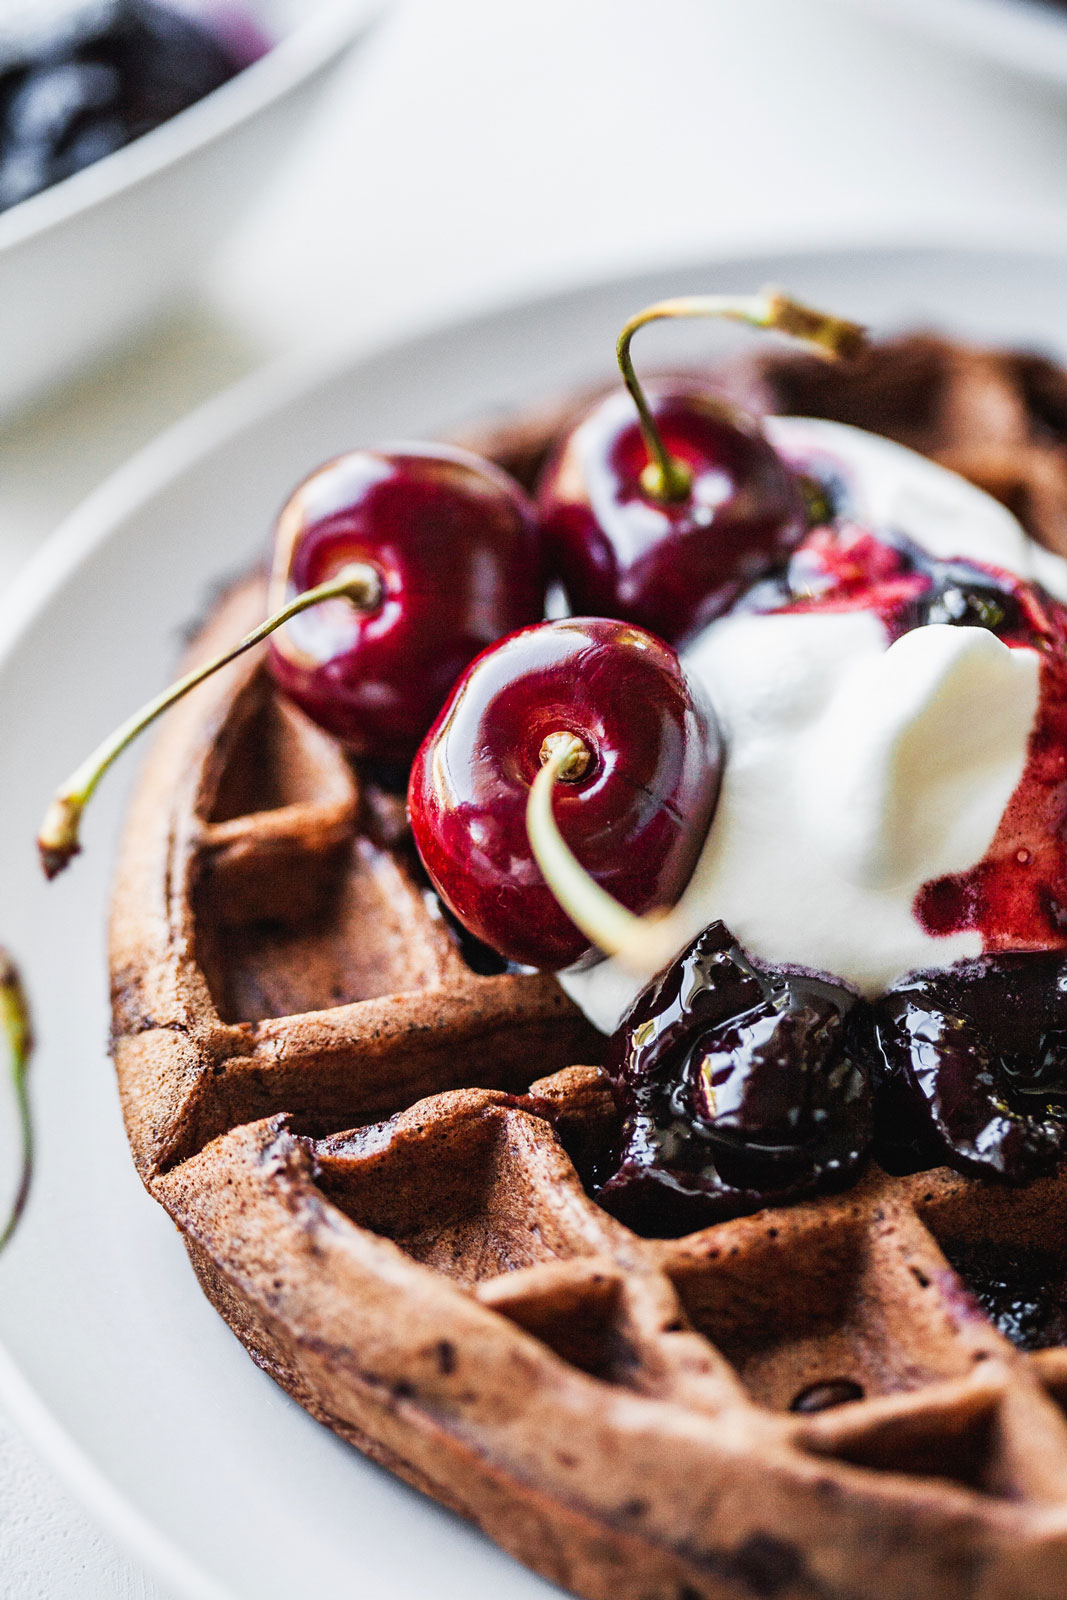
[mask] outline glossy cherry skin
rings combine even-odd
[[[879,1159],[892,1170],[947,1164],[963,1173],[1020,1183],[1052,1168],[1067,1150],[1067,1033],[1063,1003],[1067,985],[1067,963],[1061,950],[1012,952],[982,956],[947,969],[914,973],[902,979],[871,1007],[877,1072]]]
[[[674,902],[691,875],[714,809],[723,758],[717,722],[701,692],[687,680],[674,651],[645,631],[611,619],[570,618],[519,631],[477,659],[457,685],[415,758],[409,786],[409,814],[418,851],[439,894],[466,929],[511,961],[554,971],[589,954],[588,942],[555,900],[533,858],[526,832],[525,808],[545,737],[558,731],[578,735],[593,758],[581,779],[556,783],[553,807],[560,832],[586,871],[635,914]]]
[[[856,1172],[871,1138],[871,1095],[864,1050],[863,1006],[852,992],[826,978],[751,961],[722,923],[712,923],[635,1001],[609,1046],[605,1065],[623,1121],[616,1169],[600,1183],[597,1199],[640,1233],[682,1233],[724,1218],[843,1186]]]
[[[474,656],[503,635],[543,617],[545,592],[541,540],[533,507],[519,486],[505,473],[469,452],[438,445],[404,444],[393,449],[359,449],[323,466],[297,489],[278,520],[272,578],[272,610],[304,590],[330,579],[352,561],[376,567],[382,586],[381,604],[363,614],[342,599],[325,602],[292,619],[271,641],[269,665],[277,682],[313,719],[356,754],[384,761],[409,761],[460,674]]]
[[[562,580],[573,610],[634,620],[677,647],[730,607],[746,587],[784,562],[807,528],[800,485],[753,420],[705,387],[675,381],[648,385],[647,396],[669,454],[690,468],[693,484],[684,500],[661,500],[643,489],[640,476],[650,460],[632,400],[623,389],[604,398],[565,436],[545,469],[538,491],[538,507],[554,567]]]

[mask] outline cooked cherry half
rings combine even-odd
[[[854,994],[833,981],[756,964],[748,958],[721,923],[713,923],[638,998],[612,1040],[606,1066],[624,1120],[617,1169],[598,1189],[599,1202],[640,1232],[670,1234],[847,1184],[862,1159],[871,1138],[871,1098],[868,1076],[853,1029]]]
[[[887,1166],[922,1167],[945,1163],[963,1172],[1021,1182],[1053,1166],[1067,1148],[1067,965],[1062,952],[988,956],[947,969],[911,975],[893,987],[872,1009],[879,1082],[877,1105],[879,1144]]]
[[[404,445],[391,450],[359,449],[324,466],[298,488],[279,519],[272,576],[272,607],[331,579],[354,562],[374,567],[381,585],[376,608],[358,611],[341,599],[301,613],[272,639],[270,665],[277,683],[318,723],[356,753],[384,760],[409,761],[461,672],[476,655],[501,636],[543,617],[545,588],[540,535],[532,506],[518,485],[499,468],[467,452],[442,446]]]
[[[562,910],[536,863],[527,834],[526,811],[532,782],[554,750],[570,741],[574,752],[555,787],[554,810],[560,833],[592,879],[629,910],[637,913],[674,902],[692,872],[708,827],[717,794],[722,756],[715,715],[667,645],[641,629],[603,618],[571,618],[521,630],[481,655],[459,681],[414,761],[409,788],[409,809],[416,845],[438,893],[467,929],[511,961],[551,970],[569,965],[589,952],[589,941]]]

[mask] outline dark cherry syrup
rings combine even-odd
[[[1067,949],[1067,608],[1040,588],[1003,571],[962,560],[939,561],[905,540],[888,541],[854,525],[816,528],[800,546],[780,576],[752,590],[744,603],[746,609],[831,612],[867,610],[877,614],[892,642],[918,626],[934,623],[987,628],[1011,648],[1032,648],[1041,655],[1040,697],[1024,772],[985,858],[969,871],[929,882],[920,889],[913,909],[922,928],[934,937],[972,930],[980,933],[986,952]]]
[[[870,1061],[877,1088],[876,1110],[877,1150],[883,1165],[899,1171],[946,1163],[961,1171],[1018,1182],[1051,1168],[1063,1153],[1067,1139],[1067,962],[1058,953],[1027,952],[984,957],[945,970],[914,974],[902,980],[869,1008],[874,1054]]]
[[[598,1189],[600,1203],[641,1232],[677,1233],[723,1218],[846,1184],[861,1160],[871,1137],[871,1097],[866,1069],[856,1052],[851,1018],[857,1002],[852,992],[826,979],[755,965],[721,923],[712,924],[635,1003],[612,1042],[606,1066],[624,1119],[617,1168]]]
[[[1019,1349],[1031,1351],[1067,1344],[1067,1284],[1064,1280],[1062,1262],[1054,1252],[990,1242],[948,1241],[941,1242],[944,1253],[987,1317]]]
[[[1029,612],[1042,627],[1032,628],[1029,640],[1007,638],[1008,644],[1029,642],[1042,652],[1039,703],[1023,776],[1005,811],[991,845],[982,862],[968,871],[929,883],[920,891],[915,908],[919,921],[930,934],[943,935],[972,929],[980,931],[986,951],[1067,948],[1067,649],[1067,610],[1033,591],[1024,598]]]
[[[161,0],[88,0],[61,12],[54,26],[43,32],[4,29],[4,7],[0,4],[0,212],[68,177],[155,128],[220,87],[267,50],[268,44],[251,17],[221,15],[216,29]]]

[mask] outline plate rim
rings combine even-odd
[[[865,240],[852,244],[750,249],[688,256],[593,276],[538,294],[509,296],[474,314],[443,315],[401,336],[305,350],[270,361],[202,403],[136,451],[92,490],[43,542],[0,597],[0,675],[60,589],[96,551],[117,535],[126,517],[222,446],[333,381],[360,381],[361,372],[380,360],[408,355],[443,338],[492,339],[494,329],[518,314],[542,317],[633,284],[637,293],[653,279],[732,267],[762,281],[770,263],[780,270],[791,262],[800,271],[864,261],[929,257],[1053,263],[1067,269],[1067,234],[1057,228],[1028,234],[1009,243],[957,238],[887,243]],[[235,1591],[212,1577],[136,1507],[74,1438],[19,1366],[0,1335],[0,1398],[17,1430],[60,1479],[71,1496],[122,1549],[139,1562],[164,1589],[184,1600],[235,1600]]]

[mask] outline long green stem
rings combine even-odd
[[[4,1250],[14,1233],[25,1207],[29,1195],[33,1166],[34,1147],[32,1121],[27,1084],[29,1064],[32,1052],[32,1038],[27,1001],[15,966],[7,952],[0,948],[0,1028],[9,1058],[11,1080],[19,1118],[21,1147],[21,1171],[19,1183],[5,1224],[0,1232],[0,1253]]]
[[[865,347],[866,331],[856,323],[816,310],[770,287],[753,296],[687,296],[660,301],[629,318],[617,340],[617,359],[625,383],[635,403],[650,460],[642,476],[642,486],[647,494],[666,501],[684,499],[691,487],[691,474],[686,464],[670,456],[634,369],[630,349],[635,332],[652,321],[682,317],[719,317],[782,333],[803,341],[828,360],[855,356]]]
[[[381,603],[382,585],[378,569],[367,563],[351,563],[330,580],[300,594],[223,654],[186,675],[146,704],[103,741],[55,793],[47,811],[37,840],[44,872],[49,879],[61,872],[80,849],[79,830],[84,809],[107,770],[140,734],[187,693],[223,667],[264,641],[271,633],[303,611],[330,599],[345,598],[361,611],[373,611]]]
[[[584,744],[576,736],[554,735],[541,748],[542,765],[532,784],[527,802],[526,825],[533,855],[551,891],[570,918],[591,943],[641,978],[651,978],[671,960],[685,941],[685,932],[672,912],[636,916],[621,905],[586,872],[563,839],[555,819],[552,801],[555,783],[574,769],[575,762],[588,757]]]

